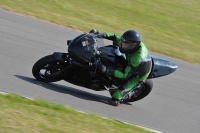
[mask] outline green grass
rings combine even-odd
[[[150,132],[141,128],[131,125],[126,124],[113,120],[105,119],[101,117],[94,114],[86,114],[80,113],[72,109],[59,105],[49,103],[43,100],[28,100],[16,95],[0,95],[0,133],[123,133],[121,132],[128,133],[150,133]]]
[[[200,43],[200,0],[153,0],[155,1],[147,0],[80,0],[0,0],[0,8],[10,10],[34,17],[77,29],[84,31],[88,31],[92,28],[95,28],[101,31],[107,31],[116,33],[121,35],[125,30],[130,29],[135,29],[139,31],[142,35],[143,41],[148,47],[152,51],[163,54],[171,56],[177,58],[190,62],[200,64]]]

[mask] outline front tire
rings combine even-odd
[[[62,80],[62,76],[52,76],[52,74],[59,71],[63,68],[63,64],[55,59],[53,56],[54,55],[50,55],[46,56],[37,61],[34,65],[32,69],[32,73],[35,78],[40,81],[45,82],[54,82]]]

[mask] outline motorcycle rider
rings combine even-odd
[[[114,68],[105,66],[106,65],[101,64],[97,65],[100,72],[104,74],[108,74],[115,77],[116,78],[120,78],[125,80],[126,82],[119,87],[118,89],[111,93],[112,99],[115,105],[120,105],[122,98],[138,85],[138,83],[139,83],[146,80],[150,73],[152,66],[152,60],[148,50],[144,44],[141,40],[141,36],[138,31],[132,30],[128,30],[123,33],[122,36],[120,36],[116,34],[108,32],[105,32],[101,33],[94,29],[93,29],[89,32],[92,33],[97,34],[99,38],[104,38],[113,41],[113,45],[118,46],[121,53],[123,53],[126,55],[126,59],[128,63],[123,72],[118,70],[114,70]]]

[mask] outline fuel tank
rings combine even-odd
[[[101,60],[106,66],[113,67],[119,70],[123,70],[126,66],[127,64],[127,60],[126,62],[125,56],[124,56],[120,54],[117,53],[119,53],[119,49],[117,49],[117,47],[112,45],[108,45],[108,46],[101,47],[98,49],[100,52]]]

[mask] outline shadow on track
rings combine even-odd
[[[68,94],[81,99],[93,101],[104,103],[109,105],[113,105],[114,106],[110,97],[94,94],[87,92],[77,89],[70,87],[65,86],[53,83],[47,83],[39,81],[29,77],[18,75],[13,75],[16,76],[18,78],[28,82],[36,85],[41,86],[47,89],[61,93]]]

